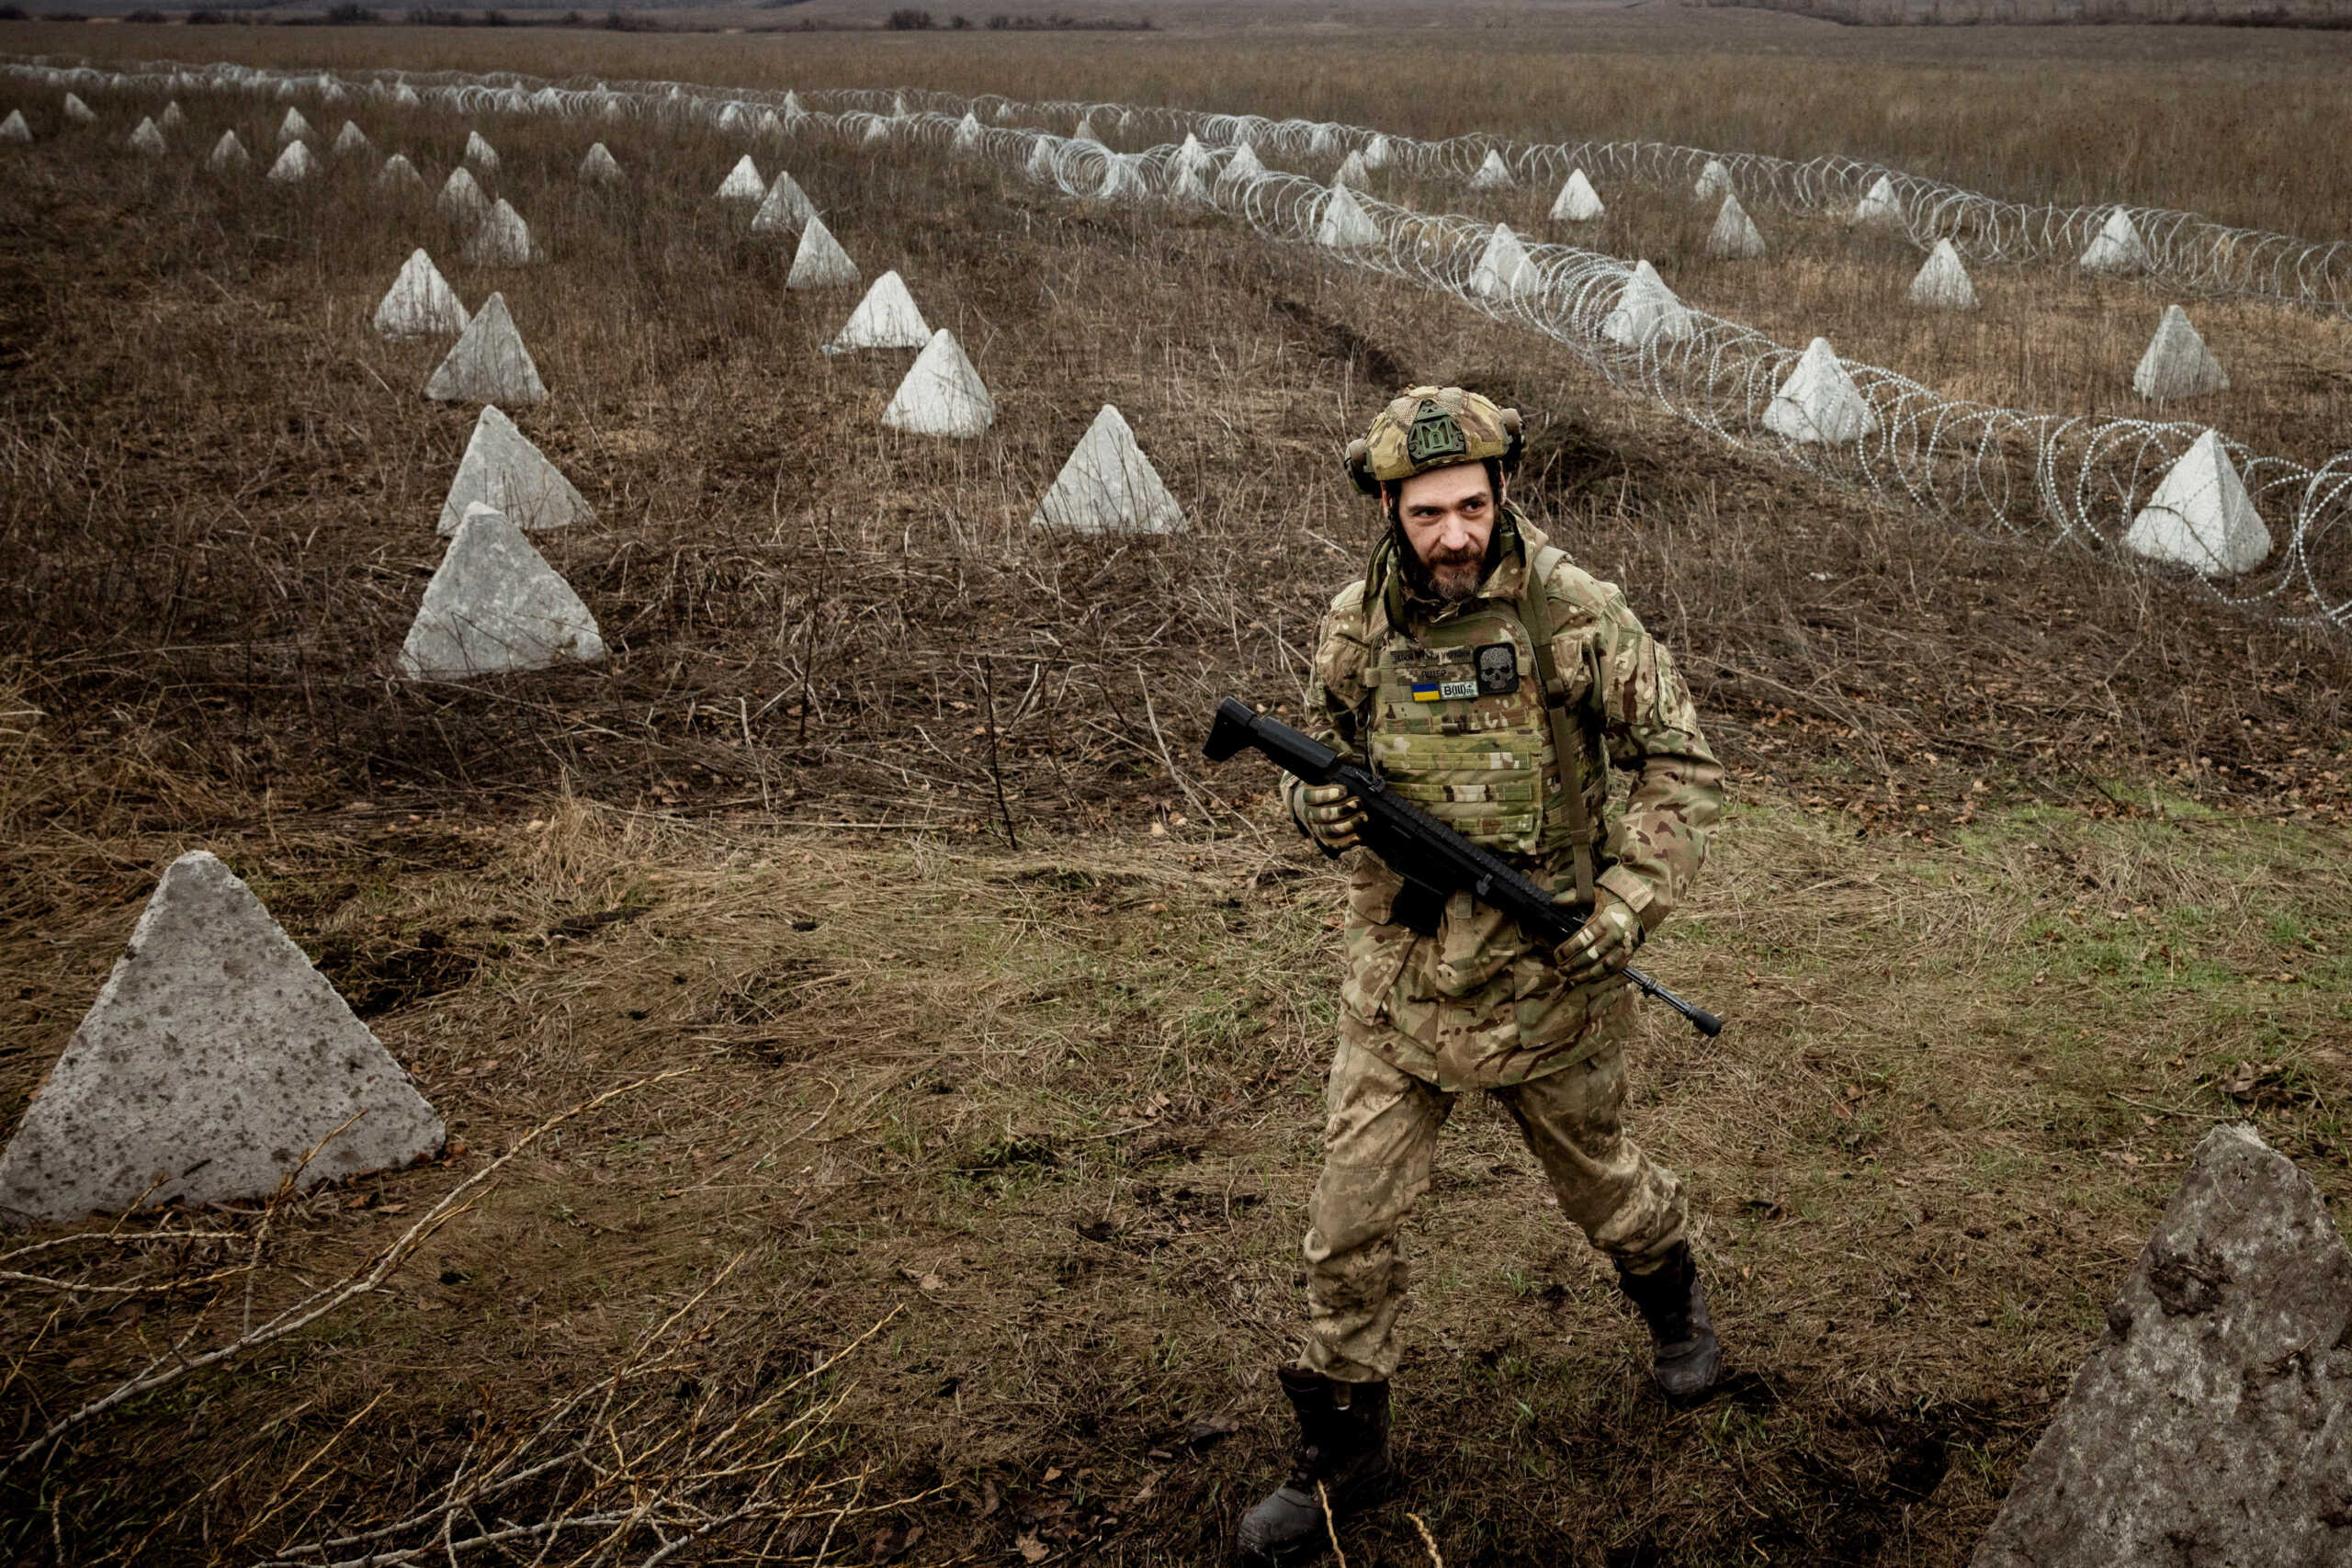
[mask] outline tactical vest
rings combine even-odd
[[[1519,608],[1488,599],[1430,627],[1417,637],[1398,629],[1402,615],[1392,612],[1365,677],[1372,694],[1363,742],[1369,758],[1396,793],[1482,847],[1516,855],[1546,856],[1566,846],[1573,851],[1576,894],[1583,904],[1592,901],[1595,833],[1582,789],[1587,750],[1582,727],[1569,719],[1548,643],[1552,624],[1544,580],[1562,554],[1550,547],[1530,553],[1526,603]]]

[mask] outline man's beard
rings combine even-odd
[[[1487,551],[1442,551],[1423,563],[1425,572],[1439,600],[1447,604],[1458,604],[1475,597],[1486,575]]]

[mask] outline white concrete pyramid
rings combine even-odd
[[[307,143],[295,141],[286,146],[268,172],[267,177],[270,181],[284,184],[299,183],[313,176],[319,170],[319,164],[310,152]]]
[[[744,105],[739,101],[730,101],[722,107],[718,116],[717,126],[721,132],[740,132],[749,124],[749,118]]]
[[[337,156],[347,156],[370,151],[371,144],[367,137],[354,122],[347,119],[331,145],[330,151]]]
[[[243,170],[250,166],[250,158],[233,130],[224,130],[220,138],[214,145],[207,159],[208,167],[216,172],[225,173]]]
[[[751,224],[752,233],[797,232],[817,216],[813,206],[789,173],[780,170]]]
[[[63,97],[62,111],[65,118],[74,124],[83,125],[93,123],[96,119],[96,115],[77,95],[68,92]]]
[[[500,158],[494,148],[477,131],[469,130],[462,160],[486,172],[496,172],[500,166]]]
[[[514,323],[501,294],[492,293],[426,383],[425,396],[439,400],[512,404],[542,401],[548,395],[535,365]]]
[[[1387,167],[1392,160],[1393,152],[1391,141],[1385,133],[1375,133],[1363,149],[1363,159],[1367,168],[1379,169]]]
[[[786,127],[773,108],[763,108],[754,125],[754,133],[762,139],[771,142],[783,141],[786,134]]]
[[[1762,236],[1734,194],[1726,193],[1705,245],[1706,254],[1720,259],[1755,259],[1765,254],[1766,248]]]
[[[1326,201],[1316,236],[1317,243],[1330,248],[1350,249],[1379,244],[1383,232],[1363,209],[1347,185],[1335,183]]]
[[[806,115],[805,107],[795,90],[787,89],[784,104],[784,112],[787,118],[794,118]]]
[[[1219,175],[1219,180],[1256,179],[1263,177],[1266,172],[1250,143],[1245,140],[1238,145],[1224,165]]]
[[[1941,309],[1974,309],[1978,300],[1959,253],[1949,238],[1939,239],[1910,287],[1907,299],[1915,305]]]
[[[865,349],[926,348],[933,337],[899,273],[892,269],[878,276],[826,351],[837,353]]]
[[[2125,536],[2125,547],[2149,559],[2185,566],[2206,577],[2233,576],[2253,570],[2270,555],[2273,539],[2216,433],[2209,429],[2166,472],[2146,506],[2136,514]]]
[[[2118,273],[2142,269],[2148,260],[2140,234],[2126,209],[2115,208],[2098,233],[2079,258],[2079,265],[2088,270]]]
[[[1548,215],[1555,221],[1591,221],[1603,217],[1606,209],[1596,191],[1580,167],[1573,170],[1565,182]]]
[[[854,287],[860,279],[857,268],[820,218],[810,216],[804,226],[785,286],[789,289],[802,289]]]
[[[389,157],[376,176],[375,185],[379,190],[395,191],[423,190],[424,183],[422,175],[405,155],[395,152]]]
[[[166,132],[175,132],[184,128],[187,117],[178,100],[175,98],[170,100],[157,118],[158,126]]]
[[[313,129],[297,107],[289,107],[278,129],[277,140],[281,147],[310,138],[314,134]]]
[[[903,119],[910,116],[910,107],[905,95],[903,91],[894,94],[891,117]]]
[[[994,116],[995,120],[1000,124],[1010,123],[1013,118],[1012,106],[1008,102],[999,104]]]
[[[1640,347],[1656,341],[1677,341],[1692,337],[1696,327],[1687,308],[1662,279],[1650,262],[1641,259],[1619,295],[1615,307],[1604,319],[1600,330],[1605,339],[1626,347]]]
[[[1514,187],[1515,182],[1507,165],[1500,156],[1498,150],[1490,149],[1486,159],[1470,179],[1469,188],[1476,190],[1505,189]]]
[[[1889,177],[1883,173],[1859,201],[1850,220],[1859,225],[1899,227],[1904,217],[1901,203]]]
[[[2203,395],[2228,389],[2229,377],[2178,304],[2167,305],[2160,324],[2136,368],[2132,383],[2134,390],[2143,398],[2165,400]]]
[[[544,669],[568,660],[594,662],[606,651],[594,618],[574,591],[545,559],[514,522],[491,507],[477,502],[468,507],[427,589],[399,657],[399,669],[408,679],[462,680],[484,673]]]
[[[1370,172],[1361,151],[1351,150],[1342,161],[1334,178],[1334,186],[1351,186],[1360,189],[1368,189]]]
[[[1763,418],[1765,428],[1793,442],[1841,444],[1858,440],[1879,428],[1876,416],[1826,339],[1816,336],[1776,393]]]
[[[578,176],[583,183],[618,186],[625,182],[623,170],[603,141],[596,141],[588,151],[579,166]]]
[[[764,199],[767,186],[752,158],[747,153],[741,156],[718,188],[715,198],[722,202],[747,203],[755,207]]]
[[[1176,166],[1167,195],[1170,201],[1184,205],[1207,205],[1214,197],[1198,167],[1181,164]]]
[[[1173,160],[1173,167],[1180,172],[1191,172],[1196,174],[1213,167],[1213,162],[1194,133],[1188,131]]]
[[[1103,159],[1103,176],[1094,194],[1094,197],[1099,200],[1131,198],[1146,194],[1131,156],[1107,152]]]
[[[1471,293],[1490,299],[1510,297],[1535,286],[1540,278],[1521,241],[1507,225],[1498,223],[1491,234],[1467,284]]]
[[[1130,428],[1115,407],[1106,403],[1073,450],[1031,518],[1031,525],[1091,534],[1116,532],[1167,534],[1184,530],[1184,514],[1136,441]]]
[[[1704,164],[1694,187],[1694,198],[1701,201],[1714,200],[1733,193],[1733,182],[1727,166],[1721,160],[1710,158]]]
[[[1029,179],[1040,183],[1051,182],[1055,177],[1054,169],[1053,139],[1046,135],[1038,135],[1032,139],[1032,151],[1024,165],[1024,173]]]
[[[34,139],[21,109],[12,109],[5,120],[0,122],[0,141],[25,142],[29,142]]]
[[[1082,115],[1073,131],[1071,140],[1080,141],[1093,142],[1101,146],[1101,141],[1091,124],[1091,116]]]
[[[862,141],[864,147],[872,148],[888,144],[890,139],[890,122],[885,118],[876,118],[870,120]]]
[[[445,1126],[413,1081],[240,879],[209,852],[185,853],[167,868],[94,1002],[29,1102],[0,1163],[0,1215],[20,1223],[83,1221],[92,1214],[179,1201],[198,1205],[271,1197],[290,1176],[300,1188],[371,1170],[396,1169],[443,1146]]]
[[[456,293],[422,247],[410,254],[373,316],[373,326],[379,334],[393,339],[463,332],[469,318]]]
[[[421,105],[422,99],[413,87],[405,82],[401,82],[391,94],[391,101],[403,107],[415,107]]]
[[[1329,156],[1337,148],[1338,142],[1331,126],[1327,123],[1319,123],[1315,128],[1310,137],[1308,153],[1310,157],[1318,159]]]
[[[464,242],[463,256],[468,265],[513,267],[528,265],[537,258],[526,223],[503,196]]]
[[[448,491],[435,527],[443,536],[454,535],[471,506],[478,503],[500,513],[522,529],[534,530],[593,522],[595,513],[571,483],[498,407],[485,404]]]
[[[976,115],[968,110],[959,122],[951,142],[952,151],[959,154],[968,154],[979,150],[982,139],[982,128]]]
[[[435,200],[435,209],[444,219],[462,228],[469,228],[481,221],[490,210],[490,202],[469,170],[461,166],[453,170]]]
[[[880,419],[885,427],[911,434],[962,438],[978,437],[990,427],[995,411],[991,398],[951,332],[939,328],[909,369]]]
[[[163,156],[169,151],[163,133],[152,118],[143,118],[129,138],[128,144],[131,149],[148,156]]]

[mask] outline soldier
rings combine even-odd
[[[1671,1399],[1695,1399],[1718,1379],[1721,1355],[1689,1244],[1681,1184],[1623,1135],[1623,1048],[1634,998],[1618,973],[1693,883],[1721,806],[1721,773],[1667,649],[1645,631],[1616,587],[1584,573],[1508,500],[1508,480],[1522,448],[1519,413],[1457,388],[1415,387],[1388,405],[1346,457],[1357,488],[1380,499],[1388,525],[1363,578],[1337,595],[1322,626],[1304,728],[1384,773],[1395,791],[1592,914],[1574,937],[1552,951],[1465,892],[1439,900],[1408,886],[1367,851],[1352,858],[1339,1039],[1329,1084],[1324,1159],[1305,1241],[1310,1321],[1302,1361],[1278,1372],[1300,1427],[1290,1479],[1245,1515],[1238,1540],[1243,1563],[1284,1565],[1315,1555],[1329,1537],[1326,1520],[1378,1501],[1389,1483],[1389,1391],[1407,1277],[1397,1232],[1429,1185],[1437,1136],[1460,1092],[1487,1090],[1516,1121],[1566,1213],[1609,1258],[1654,1338],[1653,1378]],[[1355,847],[1363,815],[1343,787],[1284,779],[1284,797],[1300,827],[1333,856]],[[1622,816],[1605,819],[1611,765],[1631,777]]]

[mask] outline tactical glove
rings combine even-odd
[[[1301,827],[1328,852],[1335,854],[1358,844],[1358,834],[1366,820],[1361,804],[1342,784],[1321,785],[1301,784],[1295,795],[1295,816]]]
[[[1574,936],[1555,948],[1554,959],[1570,986],[1587,985],[1619,972],[1631,961],[1645,935],[1638,914],[1625,901],[1604,889],[1598,892],[1594,911]]]

